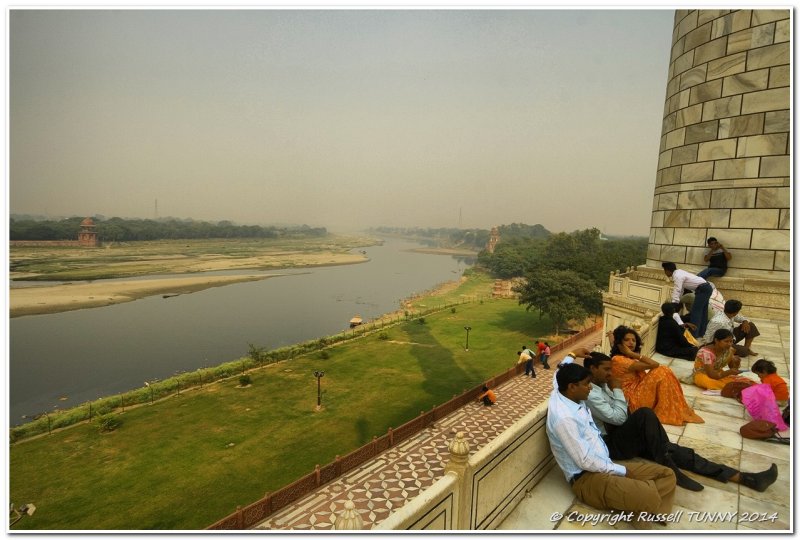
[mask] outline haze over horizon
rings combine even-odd
[[[9,213],[39,215],[94,215],[153,218],[158,200],[158,215],[209,221],[229,220],[242,224],[294,223],[347,232],[378,226],[483,228],[512,223],[541,224],[552,232],[598,227],[606,234],[648,235],[674,14],[673,10],[465,10],[252,10],[39,10],[9,9]]]

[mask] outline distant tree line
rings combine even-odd
[[[384,234],[401,236],[415,240],[425,245],[435,247],[472,249],[477,251],[484,248],[489,238],[489,231],[480,229],[436,228],[404,227],[390,227],[382,226],[368,229],[368,233],[380,235]]]
[[[404,227],[387,227],[383,226],[369,229],[371,234],[385,234],[398,235],[414,239],[424,244],[436,247],[473,249],[479,251],[484,249],[490,237],[490,230],[484,229],[436,228]],[[502,241],[511,241],[522,238],[547,238],[551,233],[541,225],[529,225],[518,223],[497,227]]]
[[[514,223],[506,225],[499,225],[498,230],[501,240],[505,241],[515,239],[545,239],[552,235],[552,233],[540,224],[530,225],[519,223]]]
[[[502,234],[493,254],[483,251],[478,258],[478,264],[488,269],[493,276],[500,278],[524,277],[524,284],[515,289],[520,295],[520,304],[524,304],[528,310],[535,308],[542,314],[546,314],[554,323],[557,333],[570,319],[579,319],[602,312],[602,300],[601,291],[607,287],[609,272],[644,263],[646,259],[647,238],[637,237],[603,239],[596,228],[570,233],[559,233],[543,238],[517,238],[505,239]]]
[[[236,225],[229,221],[212,222],[166,218],[157,220],[147,219],[133,219],[92,217],[99,237],[103,241],[110,242],[170,239],[252,238],[268,238],[291,237],[303,238],[324,236],[328,233],[325,227],[312,228],[306,225],[291,227],[244,225]],[[76,240],[83,217],[74,217],[58,220],[15,219],[11,217],[10,222],[9,240]]]

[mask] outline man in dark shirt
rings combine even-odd
[[[704,257],[704,261],[708,262],[709,266],[697,274],[700,278],[707,279],[713,276],[720,277],[724,276],[727,270],[727,265],[732,256],[722,244],[718,242],[714,236],[707,239],[707,245],[709,250]]]

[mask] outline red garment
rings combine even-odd
[[[545,351],[545,347],[544,343],[540,342],[539,342],[537,346],[538,351],[540,355]]]
[[[784,379],[783,379],[775,373],[773,373],[765,376],[761,379],[762,383],[770,385],[777,401],[785,401],[789,399],[789,393],[787,384]]]

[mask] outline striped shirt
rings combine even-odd
[[[731,318],[723,312],[716,311],[708,323],[702,343],[712,343],[715,332],[720,329],[727,329],[733,333],[734,328],[749,320],[738,314],[735,317]]]

